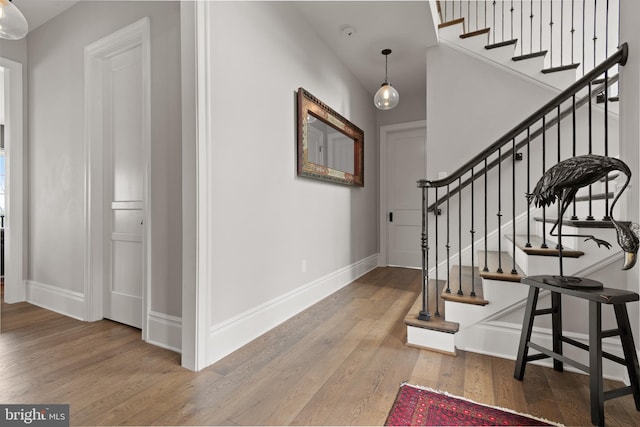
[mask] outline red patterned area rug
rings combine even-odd
[[[386,421],[385,426],[561,426],[559,424],[516,413],[510,410],[483,405],[434,390],[417,386],[406,384],[401,385],[400,389]]]

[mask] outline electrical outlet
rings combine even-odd
[[[307,271],[307,260],[305,259],[304,258],[301,262],[301,269],[302,273],[306,273]]]

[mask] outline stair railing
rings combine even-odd
[[[438,7],[440,20],[442,24],[464,18],[464,33],[470,33],[490,29],[487,49],[512,44],[516,46],[513,61],[539,56],[546,56],[544,73],[569,69],[579,69],[579,75],[584,75],[609,56],[609,52],[616,50],[619,45],[619,26],[620,0],[504,0],[500,1],[484,0],[439,0]]]
[[[504,267],[512,274],[517,274],[515,259],[519,213],[526,225],[523,246],[532,247],[530,224],[532,207],[527,204],[525,194],[531,192],[531,187],[548,168],[562,159],[582,154],[596,154],[609,155],[609,117],[607,105],[612,101],[606,96],[602,107],[593,105],[594,93],[607,92],[618,77],[609,78],[610,70],[626,63],[628,48],[625,42],[616,52],[604,61],[447,177],[436,180],[423,179],[416,182],[422,193],[422,229],[421,238],[422,260],[422,306],[418,319],[430,321],[432,309],[438,315],[440,305],[439,284],[440,253],[445,249],[447,274],[450,261],[458,261],[460,286],[456,292],[462,294],[462,272],[463,258],[473,266],[482,264],[476,263],[476,250],[479,245],[475,228],[477,216],[483,216],[485,257],[482,271],[488,271],[487,256],[488,240],[497,240],[498,253],[502,251],[502,235],[508,232],[513,256],[513,265]],[[429,292],[430,263],[434,262],[436,297],[432,308]],[[489,205],[496,205],[496,232],[489,232]],[[542,242],[536,243],[541,248],[546,248],[546,209],[542,207]],[[589,215],[585,220],[593,220],[591,205],[591,191],[589,191]],[[475,295],[475,279],[472,273],[470,297]],[[605,197],[605,205],[602,219],[608,219],[608,201]],[[444,222],[446,229],[446,242],[439,240]],[[510,225],[502,222],[506,212],[511,212]],[[430,232],[434,236],[435,248],[430,248]],[[436,220],[446,210],[446,222]],[[498,261],[497,273],[503,273],[503,265]],[[502,170],[511,171],[510,181]],[[605,182],[605,194],[609,194],[607,178]],[[470,233],[463,239],[467,226]],[[525,166],[519,161],[526,156]],[[446,293],[452,292],[447,282]],[[484,177],[482,185],[475,182]],[[482,200],[479,207],[475,199]],[[586,126],[578,126],[578,120]],[[586,105],[588,109],[578,109]]]

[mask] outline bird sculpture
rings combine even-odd
[[[545,172],[531,193],[527,195],[528,201],[538,207],[548,206],[558,201],[558,220],[551,229],[550,234],[558,237],[558,246],[560,262],[560,277],[563,277],[561,233],[563,215],[571,203],[580,188],[590,185],[607,176],[610,172],[618,171],[626,175],[627,179],[620,191],[616,195],[610,207],[609,214],[612,223],[616,231],[618,243],[625,253],[625,260],[622,269],[626,271],[635,265],[640,242],[638,237],[630,224],[617,221],[613,215],[614,206],[630,182],[631,172],[628,166],[622,161],[618,159],[604,156],[590,154],[575,157],[559,162]],[[585,237],[585,241],[592,240],[599,246],[603,246],[610,250],[611,244],[592,235],[578,235],[572,234],[564,236],[579,237]],[[558,228],[558,233],[554,234],[555,228]]]

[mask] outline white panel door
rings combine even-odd
[[[426,127],[412,129],[395,131],[388,134],[386,148],[386,158],[387,226],[387,265],[417,268],[421,267],[421,192],[415,183],[420,179],[424,179],[426,172]]]
[[[139,328],[143,326],[143,310],[144,190],[143,123],[143,83],[141,46],[138,46],[103,60],[104,127],[105,215],[105,282],[104,317]]]

